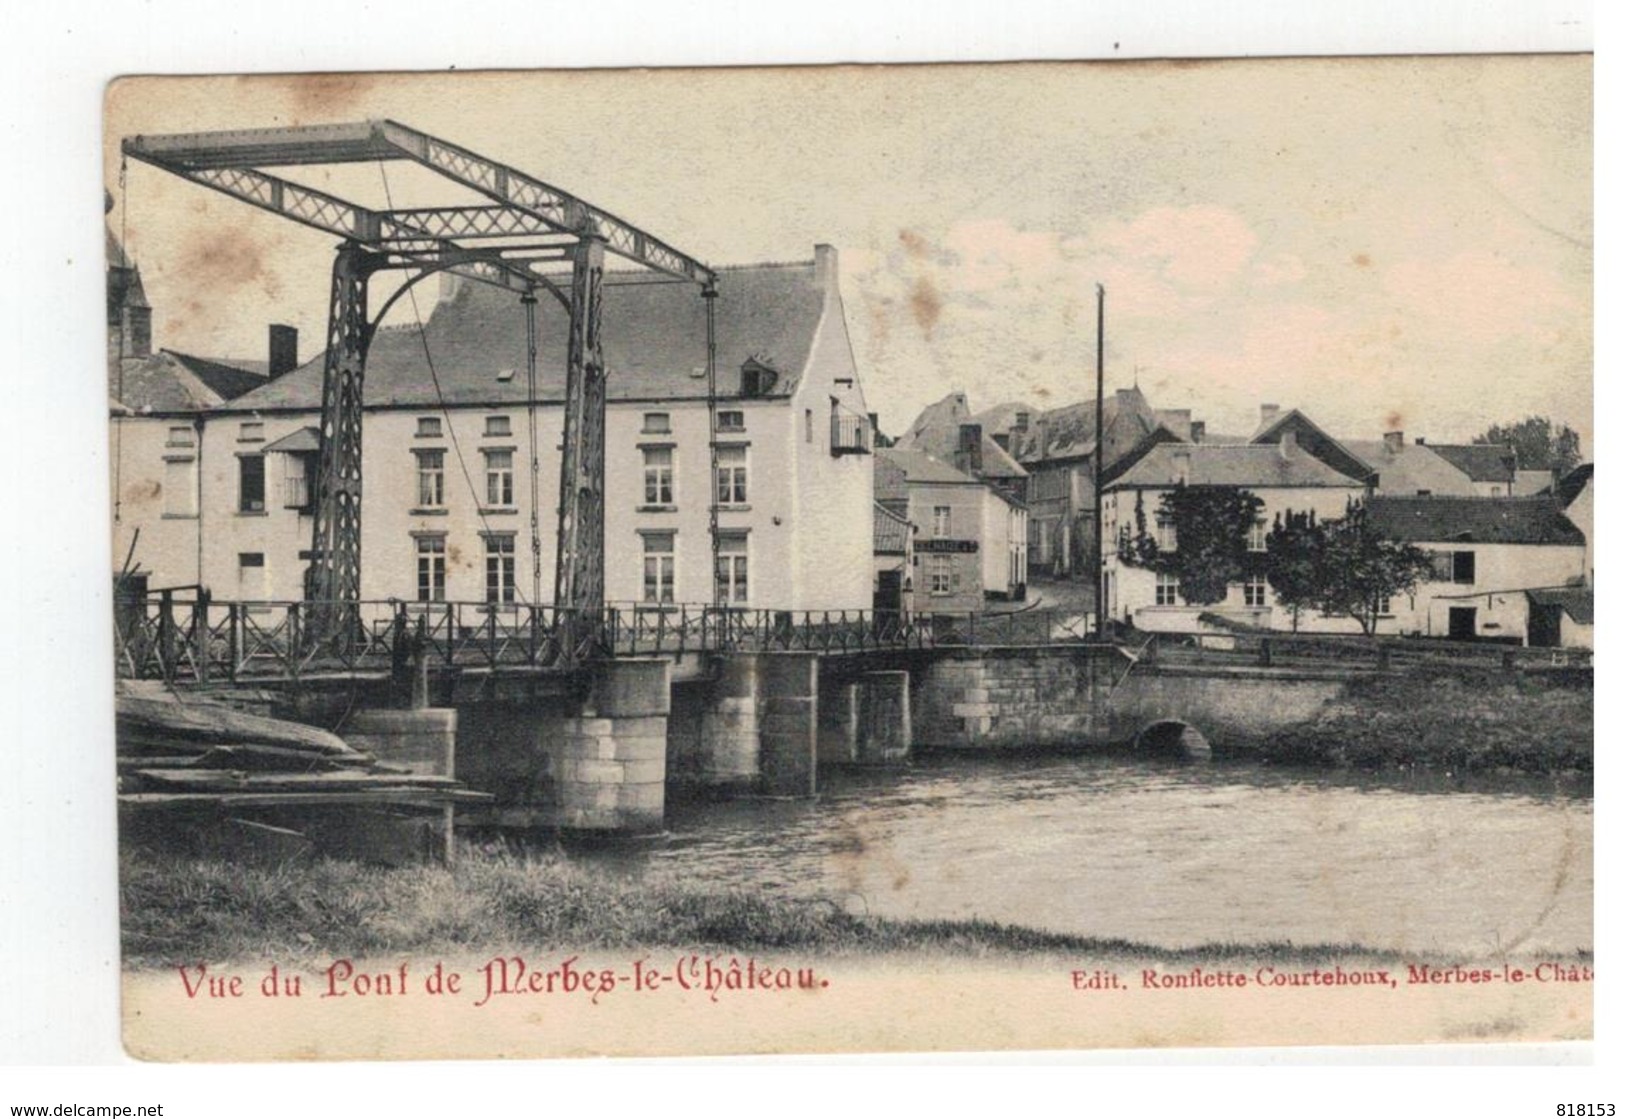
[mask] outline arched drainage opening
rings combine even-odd
[[[1135,740],[1135,750],[1151,756],[1170,757],[1202,761],[1211,759],[1213,749],[1205,738],[1193,725],[1177,720],[1163,720],[1151,724],[1140,731]]]

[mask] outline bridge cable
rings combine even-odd
[[[438,404],[446,422],[446,430],[470,495],[474,500],[476,513],[484,530],[482,535],[488,539],[496,536],[484,512],[484,507],[463,453],[441,386],[426,335],[425,327],[416,296],[415,288],[408,288],[407,292],[413,311],[417,334]],[[394,207],[384,162],[379,159],[378,165],[388,208],[393,211]],[[519,605],[534,606],[538,603],[526,599],[516,585],[509,583]],[[488,604],[498,606],[505,604],[499,602]]]

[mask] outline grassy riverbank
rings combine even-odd
[[[848,913],[832,902],[669,883],[643,884],[577,868],[557,855],[525,856],[469,850],[454,870],[440,867],[383,868],[330,859],[270,868],[128,851],[121,864],[121,921],[126,967],[168,967],[176,962],[459,954],[568,948],[575,951],[671,947],[736,951],[795,951],[825,956],[882,953],[981,956],[1000,954],[1081,954],[1090,958],[1185,961],[1280,958],[1309,963],[1349,957],[1380,959],[1386,955],[1349,945],[1216,945],[1179,953],[1129,942],[1057,934],[985,921],[903,921]]]
[[[1591,773],[1594,747],[1593,688],[1563,686],[1535,677],[1489,672],[1467,676],[1457,672],[1362,678],[1351,682],[1346,696],[1328,707],[1313,720],[1275,733],[1262,743],[1256,755],[1278,763],[1346,766],[1360,768],[1426,768],[1456,772]]]

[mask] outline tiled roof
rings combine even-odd
[[[874,542],[873,549],[876,554],[899,555],[905,554],[913,528],[907,518],[893,512],[877,502],[874,506]]]
[[[1423,491],[1440,496],[1471,496],[1475,493],[1471,481],[1462,471],[1440,456],[1429,445],[1401,444],[1397,452],[1393,451],[1384,440],[1345,440],[1341,443],[1379,475],[1378,493],[1397,495],[1416,495]]]
[[[428,406],[440,403],[423,353],[426,341],[446,404],[519,404],[527,401],[525,317],[516,294],[466,280],[431,312],[421,336],[416,326],[380,330],[369,349],[364,394],[368,406]],[[704,399],[706,395],[706,309],[697,284],[665,282],[605,286],[602,325],[610,400]],[[754,357],[779,373],[770,395],[790,394],[804,369],[822,313],[824,296],[812,263],[720,268],[716,304],[717,383],[719,396],[738,396],[741,366]],[[557,301],[543,294],[537,301],[539,398],[546,403],[563,400],[568,315]],[[227,405],[229,410],[320,409],[323,358],[319,355],[310,362]]]
[[[978,484],[975,479],[922,452],[893,448],[877,449],[875,454],[877,461],[884,461],[901,470],[908,482],[920,484],[958,484],[973,485]]]
[[[1413,542],[1455,542],[1584,545],[1584,536],[1564,515],[1560,506],[1549,494],[1528,497],[1403,497],[1378,495],[1369,500],[1369,521],[1384,534],[1394,539]]]
[[[1143,458],[1106,485],[1107,489],[1144,488],[1169,488],[1183,481],[1191,485],[1213,485],[1258,488],[1301,487],[1358,488],[1360,483],[1298,447],[1284,453],[1279,446],[1251,444],[1197,444],[1165,443],[1152,447]]]
[[[1452,445],[1427,444],[1432,450],[1476,482],[1511,483],[1515,477],[1516,467],[1516,454],[1512,447],[1486,444]]]
[[[1560,606],[1577,624],[1594,625],[1594,593],[1591,588],[1583,587],[1535,589],[1527,592],[1530,601],[1535,605]]]

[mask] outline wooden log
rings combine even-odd
[[[197,807],[244,808],[298,806],[309,807],[339,807],[355,805],[419,805],[436,808],[447,804],[488,805],[496,799],[491,794],[460,788],[439,788],[425,789],[386,788],[379,789],[285,792],[145,792],[120,793],[119,805],[136,808]]]
[[[327,772],[346,769],[370,768],[375,762],[372,755],[356,751],[347,756],[319,755],[306,750],[256,744],[238,744],[213,747],[195,758],[188,768],[266,772]],[[145,763],[151,768],[168,768],[154,761]]]
[[[449,788],[457,783],[452,778],[410,774],[406,775],[345,771],[325,773],[275,773],[228,770],[207,770],[192,768],[166,770],[149,768],[135,771],[135,775],[148,782],[178,789],[234,791],[311,791],[386,788]]]
[[[117,735],[121,750],[160,748],[165,754],[179,754],[194,746],[200,753],[213,746],[250,743],[337,757],[355,757],[359,755],[338,736],[312,726],[240,712],[224,706],[203,703],[187,704],[127,695],[116,698]]]

